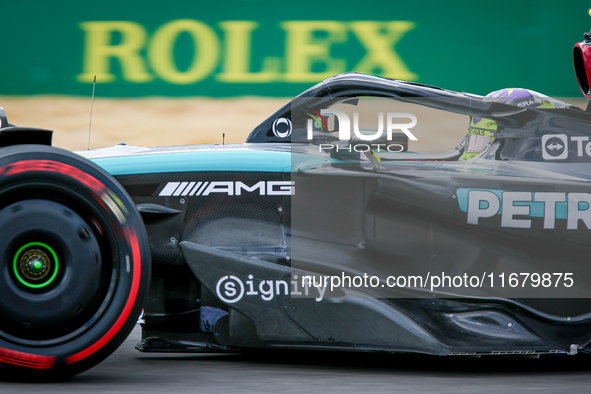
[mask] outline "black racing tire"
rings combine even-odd
[[[46,380],[60,379],[82,372],[102,361],[122,343],[136,324],[149,284],[151,264],[149,243],[144,224],[132,200],[119,183],[100,167],[76,154],[53,147],[37,145],[19,145],[0,148],[0,377],[5,379]]]

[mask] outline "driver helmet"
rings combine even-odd
[[[547,96],[538,92],[527,89],[519,88],[506,88],[501,90],[493,91],[485,96],[485,101],[493,101],[513,105],[524,108],[571,108],[580,109],[580,108],[562,101]],[[491,119],[471,116],[467,134],[464,141],[464,152],[459,160],[467,160],[477,155],[489,144],[495,140],[497,131],[497,125],[496,121]]]

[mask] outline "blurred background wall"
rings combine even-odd
[[[454,90],[469,91],[482,94],[505,86],[523,86],[555,96],[578,96],[577,84],[572,73],[571,48],[591,26],[591,19],[585,12],[591,5],[588,1],[500,0],[485,2],[462,0],[444,2],[428,0],[404,1],[391,0],[293,1],[258,0],[166,1],[161,0],[80,2],[55,0],[50,2],[34,1],[6,1],[0,8],[1,24],[0,94],[53,94],[88,95],[95,74],[102,97],[185,96],[227,97],[249,95],[290,97],[330,75],[350,71],[355,71],[437,85]]]

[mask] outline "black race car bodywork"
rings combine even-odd
[[[120,147],[85,154],[113,174],[138,205],[152,242],[153,275],[143,317],[141,351],[216,351],[238,347],[280,347],[404,351],[438,354],[505,354],[570,353],[583,350],[591,338],[591,310],[587,264],[591,224],[585,208],[571,205],[589,200],[589,156],[580,155],[576,140],[587,136],[591,114],[573,109],[532,110],[486,101],[482,98],[421,85],[356,74],[346,74],[326,80],[276,112],[253,131],[245,144],[147,149],[125,154],[136,147]],[[337,151],[330,146],[351,143],[332,140],[310,144],[304,139],[305,124],[298,124],[298,113],[314,104],[317,112],[347,98],[383,97],[496,120],[500,126],[497,139],[476,158],[458,162],[462,147],[443,154],[400,152],[363,153],[364,148]],[[298,275],[373,276],[380,279],[380,291],[388,275],[424,275],[430,272],[456,276],[467,272],[481,276],[517,273],[572,273],[577,281],[570,294],[539,287],[540,292],[516,292],[487,282],[475,289],[415,287],[391,288],[384,294],[370,285],[337,289],[310,289],[311,297],[299,296],[303,290]],[[483,209],[473,212],[473,190],[497,199],[507,213],[511,193],[522,193],[533,204],[527,212],[489,214]],[[565,159],[546,158],[547,135],[564,137],[571,142]],[[277,136],[273,129],[277,119],[292,119],[291,138]],[[544,195],[548,203],[561,200],[554,213],[542,205]]]
[[[591,337],[591,277],[587,259],[591,250],[591,113],[570,108],[531,109],[490,101],[480,96],[448,91],[430,86],[357,74],[344,74],[329,79],[304,92],[255,128],[245,143],[156,148],[125,146],[79,152],[86,159],[51,148],[29,146],[23,130],[11,126],[2,118],[0,169],[0,224],[3,234],[1,285],[0,363],[29,370],[75,373],[94,365],[114,350],[132,328],[143,304],[141,352],[215,352],[249,348],[304,348],[418,352],[439,355],[574,353],[587,350]],[[390,102],[397,117],[418,118],[399,105],[411,105],[496,121],[497,137],[474,158],[460,161],[465,143],[445,153],[415,153],[408,122],[386,139],[340,139],[334,134],[346,128],[340,116],[327,121],[344,106],[354,110],[369,97]],[[36,143],[47,143],[47,133],[34,130]],[[579,67],[578,79],[587,81],[584,68]]]

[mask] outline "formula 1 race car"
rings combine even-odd
[[[51,147],[51,131],[11,126],[3,112],[0,116],[0,317],[0,362],[4,371],[38,377],[71,375],[86,370],[107,357],[126,338],[140,317],[143,338],[136,348],[145,352],[221,352],[252,348],[327,349],[424,353],[436,355],[529,355],[588,352],[591,339],[591,273],[587,263],[591,247],[591,113],[525,89],[509,89],[484,97],[408,82],[352,73],[332,77],[304,92],[258,125],[243,144],[147,148],[124,145],[74,153]],[[468,133],[460,145],[444,153],[416,152],[418,143],[442,132],[438,120],[448,115],[459,116]],[[574,49],[575,69],[583,94],[590,99],[591,41],[588,35]],[[368,110],[373,118],[364,123]]]

